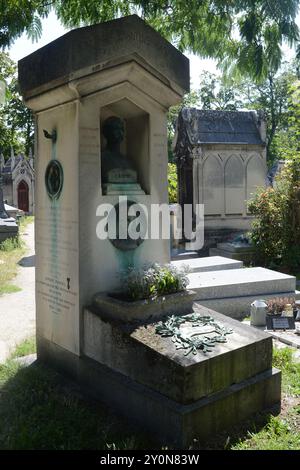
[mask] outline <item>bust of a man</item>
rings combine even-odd
[[[128,157],[122,154],[120,150],[120,145],[124,138],[124,124],[120,118],[113,116],[105,120],[102,128],[102,132],[106,139],[107,143],[105,150],[102,153],[102,183],[109,183],[136,182],[137,180],[137,174],[133,166]]]

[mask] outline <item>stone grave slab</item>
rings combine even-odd
[[[154,332],[158,322],[130,324],[104,319],[99,311],[89,308],[84,310],[84,356],[90,361],[108,369],[108,373],[114,375],[118,383],[108,395],[101,389],[103,399],[118,405],[118,409],[125,414],[130,411],[131,416],[151,429],[154,413],[156,417],[156,433],[167,436],[167,440],[181,446],[187,445],[194,437],[205,437],[246,418],[256,411],[270,407],[280,403],[280,372],[272,369],[272,340],[270,336],[242,324],[219,313],[207,309],[197,304],[193,310],[202,315],[210,315],[223,326],[234,329],[226,343],[218,344],[209,353],[185,354],[186,350],[177,350],[171,338],[164,338]],[[126,381],[126,403],[122,403],[117,396],[120,391],[120,381]],[[133,388],[137,396],[134,403],[132,393]]]
[[[192,273],[188,275],[190,281],[189,288],[197,292],[197,300],[201,300],[232,297],[271,294],[277,294],[277,292],[294,292],[296,288],[296,279],[295,277],[267,269],[256,267],[257,268],[235,269],[229,271],[213,271],[206,273]]]
[[[0,243],[4,241],[9,238],[15,237],[19,234],[18,233],[19,228],[14,218],[2,219],[0,217]]]
[[[188,266],[190,272],[202,272],[222,270],[233,269],[238,269],[243,267],[243,261],[230,260],[226,258],[218,256],[214,256],[212,257],[195,258],[184,260],[177,260],[171,261],[171,265],[179,269],[185,266]]]
[[[187,275],[190,281],[188,288],[196,292],[196,300],[206,307],[211,308],[234,318],[241,318],[247,316],[250,310],[251,303],[258,298],[268,299],[273,297],[292,296],[299,298],[299,293],[296,289],[296,281],[295,277],[267,269],[258,267],[254,268],[236,269],[220,271],[213,271],[202,273],[191,273]]]

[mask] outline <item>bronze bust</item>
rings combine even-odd
[[[105,149],[102,153],[102,183],[107,183],[137,182],[137,175],[133,166],[128,157],[122,154],[120,150],[120,145],[124,138],[124,125],[121,119],[115,116],[112,116],[105,120],[102,129],[103,134],[106,138],[107,144]]]

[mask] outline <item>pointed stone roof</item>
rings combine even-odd
[[[194,108],[183,108],[180,113],[178,120],[178,140],[180,135],[184,131],[191,145],[225,143],[259,145],[266,145],[262,139],[259,129],[259,118],[255,112],[249,111],[228,111],[206,110],[201,110]]]

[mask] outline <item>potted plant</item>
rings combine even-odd
[[[294,312],[296,307],[295,300],[295,298],[291,297],[292,298],[284,297],[279,297],[277,298],[267,300],[267,315],[276,317],[281,316],[287,305],[291,305],[293,309]]]
[[[122,290],[105,294],[104,293],[96,294],[93,299],[93,304],[98,310],[103,315],[120,320],[126,321],[147,320],[173,314],[186,314],[192,312],[193,301],[195,300],[195,292],[187,290],[188,280],[186,268],[180,270],[171,265],[160,265],[155,263],[139,269],[131,267],[121,273],[121,280]]]

